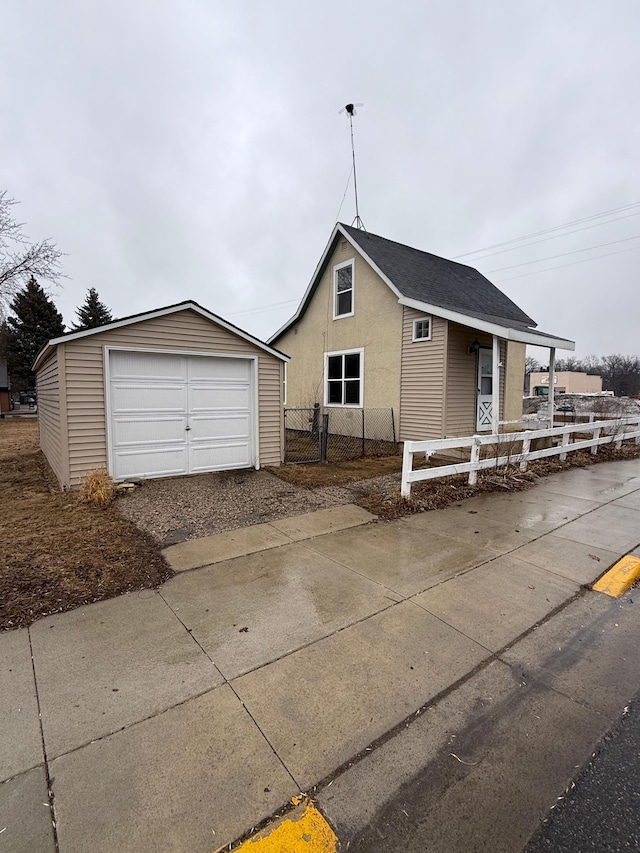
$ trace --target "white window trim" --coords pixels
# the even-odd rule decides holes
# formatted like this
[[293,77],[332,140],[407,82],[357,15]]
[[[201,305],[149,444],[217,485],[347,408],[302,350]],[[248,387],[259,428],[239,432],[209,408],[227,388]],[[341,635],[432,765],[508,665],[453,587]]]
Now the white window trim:
[[[347,317],[354,316],[355,302],[355,257],[344,262],[334,265],[332,273],[333,279],[332,294],[333,292],[333,319],[335,320]],[[343,314],[336,314],[338,301],[337,296],[337,271],[350,265],[352,269],[351,309],[350,312]]]
[[[364,389],[364,348],[351,349],[328,352],[324,354],[324,407],[347,408],[353,408],[355,409],[363,407]],[[360,354],[360,386],[359,401],[357,404],[349,403],[330,403],[328,400],[328,360],[330,356],[345,355]]]
[[[412,342],[419,342],[430,341],[432,337],[432,317],[429,315],[423,315],[425,316],[418,317],[413,320],[412,331]],[[429,335],[426,337],[416,337],[416,326],[418,322],[424,321],[425,320],[429,320]]]

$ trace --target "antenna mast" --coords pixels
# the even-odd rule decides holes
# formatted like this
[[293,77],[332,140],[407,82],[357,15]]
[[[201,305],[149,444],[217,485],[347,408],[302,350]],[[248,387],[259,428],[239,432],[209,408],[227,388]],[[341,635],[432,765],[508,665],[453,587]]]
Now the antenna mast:
[[355,107],[363,104],[358,104],[348,103],[340,112],[346,111],[349,117],[352,155],[354,182],[355,205],[356,215],[352,223],[356,227],[361,230],[366,231],[364,224],[359,214],[357,183],[356,162],[353,129],[353,117],[356,113]]

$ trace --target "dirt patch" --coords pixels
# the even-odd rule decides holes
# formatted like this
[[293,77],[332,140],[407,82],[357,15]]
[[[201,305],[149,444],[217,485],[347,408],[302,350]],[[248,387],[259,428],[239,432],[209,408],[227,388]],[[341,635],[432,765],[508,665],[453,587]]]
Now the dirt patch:
[[289,464],[267,469],[278,478],[292,484],[308,488],[319,488],[329,486],[335,486],[378,477],[394,473],[401,473],[402,467],[402,456],[395,455],[384,457],[368,457],[347,461],[332,463]]
[[26,626],[39,617],[144,587],[156,587],[173,574],[160,555],[157,544],[120,515],[115,506],[102,510],[82,505],[75,494],[64,494],[59,491],[55,478],[38,447],[36,420],[0,419],[0,494],[2,498],[2,515],[0,521],[0,630]]

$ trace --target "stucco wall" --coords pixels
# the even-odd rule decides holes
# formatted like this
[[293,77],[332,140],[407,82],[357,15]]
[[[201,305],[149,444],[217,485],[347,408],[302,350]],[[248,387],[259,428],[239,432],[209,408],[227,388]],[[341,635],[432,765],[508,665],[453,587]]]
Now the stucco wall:
[[[339,239],[303,318],[272,343],[275,347],[291,356],[287,377],[287,407],[310,406],[317,402],[324,404],[324,353],[351,349],[364,348],[364,386],[363,404],[365,408],[393,408],[397,419],[400,407],[400,370],[402,335],[402,309],[393,293],[356,250],[344,239]],[[333,266],[354,258],[354,315],[333,320]]]

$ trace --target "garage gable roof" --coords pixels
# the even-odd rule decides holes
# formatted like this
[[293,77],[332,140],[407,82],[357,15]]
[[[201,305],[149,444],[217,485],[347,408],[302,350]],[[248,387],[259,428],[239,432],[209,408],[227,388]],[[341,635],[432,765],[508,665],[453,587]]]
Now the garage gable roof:
[[35,361],[32,369],[36,371],[50,350],[60,344],[107,331],[124,327],[129,325],[186,310],[191,310],[277,358],[284,362],[288,362],[290,357],[260,340],[243,330],[204,308],[192,300],[183,302],[119,319],[109,323],[90,329],[74,332],[70,332],[51,340],[42,348]]

